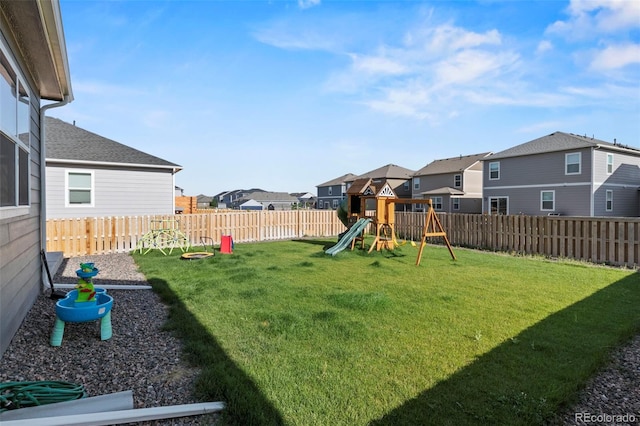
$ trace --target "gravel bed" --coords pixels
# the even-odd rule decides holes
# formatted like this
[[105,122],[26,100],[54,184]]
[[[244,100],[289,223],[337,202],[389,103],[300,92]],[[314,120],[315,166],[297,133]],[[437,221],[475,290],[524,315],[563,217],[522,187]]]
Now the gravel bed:
[[564,412],[561,418],[561,423],[568,425],[640,425],[640,335],[633,337],[629,343],[614,351],[607,366],[591,379],[579,395],[578,402]]
[[[152,290],[107,290],[115,298],[112,313],[113,338],[101,342],[98,322],[81,323],[67,325],[61,347],[50,347],[49,339],[55,320],[55,303],[45,295],[40,295],[0,361],[0,382],[15,381],[60,380],[83,384],[89,396],[93,396],[127,390],[133,390],[135,408],[166,406],[199,402],[192,395],[193,387],[198,371],[181,361],[181,343],[177,338],[161,329],[167,317],[167,309]],[[585,386],[576,403],[558,415],[554,423],[570,425],[640,425],[640,334],[611,355],[610,363]],[[138,270],[131,256],[127,253],[67,258],[54,278],[55,283],[75,284],[78,280],[75,272],[81,262],[94,262],[100,271],[94,281],[95,286],[107,284],[147,285],[146,279]],[[216,423],[217,415],[204,415],[135,423],[139,425],[210,425]]]
[[[108,340],[100,341],[99,321],[67,324],[61,346],[53,347],[48,344],[55,320],[55,302],[46,294],[39,296],[0,361],[0,382],[58,380],[82,384],[89,397],[132,389],[135,408],[155,407],[202,402],[194,399],[192,392],[198,371],[181,361],[181,342],[170,333],[162,330],[168,311],[153,290],[106,290],[114,299],[112,314],[113,337]],[[138,270],[131,256],[127,254],[110,254],[106,255],[77,257],[65,260],[54,278],[54,283],[76,284],[78,279],[75,273],[81,262],[94,262],[99,271],[93,282],[98,287],[102,284],[148,285],[144,276]],[[141,425],[208,425],[216,423],[217,414],[203,415],[134,423]]]

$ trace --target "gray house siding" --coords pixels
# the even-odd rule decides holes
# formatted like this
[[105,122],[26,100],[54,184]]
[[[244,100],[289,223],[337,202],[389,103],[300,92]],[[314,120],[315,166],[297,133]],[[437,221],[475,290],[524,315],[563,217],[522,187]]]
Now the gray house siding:
[[[520,186],[545,185],[561,183],[574,184],[585,183],[589,184],[591,180],[591,149],[578,149],[572,151],[545,153],[518,157],[502,158],[494,160],[489,156],[484,162],[484,171],[483,178],[485,190],[494,187],[508,187],[513,185]],[[580,174],[565,175],[565,153],[581,153],[581,167]],[[500,178],[496,180],[491,179],[489,172],[489,164],[495,162],[500,163]]]
[[[591,215],[590,203],[591,199],[592,150],[587,148],[568,151],[537,154],[515,157],[493,159],[489,156],[484,162],[484,172],[483,211],[489,213],[490,197],[508,197],[508,214],[546,215],[550,213],[554,214],[587,216]],[[565,174],[565,157],[566,153],[580,153],[580,174]],[[541,191],[554,191],[554,210],[542,210],[541,205]],[[490,170],[490,163],[500,163],[499,179],[491,179]]]
[[[590,207],[590,185],[574,186],[550,185],[536,185],[536,188],[526,187],[513,187],[506,189],[486,189],[483,195],[484,205],[483,209],[488,212],[491,198],[507,198],[507,214],[543,215],[554,214],[574,216],[584,216],[584,211],[589,211]],[[552,191],[554,195],[554,208],[550,210],[543,210],[541,206],[541,191]]]
[[320,209],[335,209],[340,202],[344,199],[344,193],[346,193],[346,187],[345,183],[340,185],[335,185],[320,187],[320,185],[317,189],[317,197],[318,201],[317,208]]
[[[87,167],[74,164],[53,164],[49,163],[46,168],[47,190],[46,198],[47,202],[47,217],[51,219],[74,217],[88,217],[173,214],[175,199],[171,190],[174,186],[174,176],[170,169],[129,168],[120,166],[116,169],[104,166]],[[93,172],[93,192],[94,202],[92,206],[68,206],[65,201],[67,188],[65,182],[68,171]]]
[[[640,165],[640,156],[634,156],[610,150],[594,150],[594,216],[612,216],[616,217],[623,216],[628,217],[639,216],[638,207],[640,200]],[[612,199],[611,211],[607,209],[607,191],[611,191]],[[613,156],[612,169],[608,171],[608,163],[607,159],[609,155]]]
[[[0,209],[0,356],[6,350],[15,332],[19,327],[23,319],[33,304],[41,288],[40,261],[40,190],[40,145],[39,110],[40,100],[32,82],[26,80],[30,90],[30,162],[29,166],[30,202],[29,206],[15,208],[6,206]],[[0,43],[7,48],[9,44],[3,35],[9,31],[0,15]],[[7,53],[17,65],[22,77],[26,79],[28,74],[21,67],[19,58],[14,55],[11,50],[7,49]]]

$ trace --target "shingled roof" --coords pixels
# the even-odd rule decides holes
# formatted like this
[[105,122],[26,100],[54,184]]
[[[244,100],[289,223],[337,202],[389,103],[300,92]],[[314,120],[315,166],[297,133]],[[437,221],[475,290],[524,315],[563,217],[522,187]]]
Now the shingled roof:
[[76,163],[90,163],[130,165],[159,168],[169,168],[181,170],[181,166],[154,156],[101,136],[56,118],[46,117],[46,161],[56,161],[61,162],[68,161]]
[[358,179],[366,178],[377,179],[405,179],[407,180],[412,178],[414,171],[393,164],[389,164],[379,168],[358,176],[351,179],[351,181]]
[[640,155],[640,150],[635,148],[613,143],[607,142],[590,137],[561,132],[556,132],[510,148],[490,156],[487,160],[530,155],[552,152],[563,151],[586,148],[601,148],[601,147],[630,152],[635,152],[636,155]]
[[420,176],[460,172],[468,169],[481,160],[491,154],[491,152],[486,152],[484,153],[455,157],[445,159],[435,160],[430,163],[416,172],[413,176]]
[[357,176],[351,173],[348,173],[344,175],[326,182],[319,185],[316,185],[316,187],[323,187],[339,185],[343,184],[343,183],[352,181],[352,180]]

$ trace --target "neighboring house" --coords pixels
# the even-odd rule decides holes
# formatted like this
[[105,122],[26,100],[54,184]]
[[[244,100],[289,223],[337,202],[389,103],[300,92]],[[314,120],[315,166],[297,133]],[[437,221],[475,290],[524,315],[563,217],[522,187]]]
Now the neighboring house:
[[47,204],[46,209],[48,218],[149,215],[160,214],[173,214],[175,210],[175,173],[181,170],[181,166],[114,141],[58,119],[47,117],[46,154]]
[[[269,192],[261,190],[247,194],[243,197],[236,201],[238,208],[242,208],[243,205],[254,210],[257,209],[256,203],[260,204],[265,210],[291,210],[294,205],[297,205],[298,199],[287,193],[279,192]],[[250,200],[251,204],[245,204]]]
[[[201,194],[196,197],[197,199],[197,207],[200,209],[207,209],[211,207],[211,203],[215,197],[208,196]],[[218,207],[220,207],[220,202],[218,202]]]
[[[413,176],[411,185],[412,189],[412,198],[418,199],[420,198],[431,199],[434,210],[449,213],[482,213],[482,188],[483,182],[482,159],[491,154],[489,151],[485,153],[435,160],[419,170]],[[417,204],[413,210],[418,211],[423,211],[425,207]]]
[[250,190],[238,189],[234,190],[225,192],[221,194],[218,203],[224,205],[228,208],[238,208],[239,204],[239,200],[249,194],[256,192],[266,192],[260,188],[248,189]]
[[257,201],[250,199],[240,204],[239,209],[242,210],[264,210],[266,209],[262,204]]
[[[46,282],[40,251],[46,249],[46,217],[44,213],[45,173],[45,140],[46,129],[43,117],[48,109],[62,106],[73,99],[68,62],[59,2],[55,0],[48,1],[24,0],[20,1],[0,1],[0,264],[0,356],[2,355]],[[54,102],[43,105],[45,100]]]
[[[363,179],[371,179],[374,186],[380,188],[387,182],[398,198],[412,198],[411,182],[415,171],[392,164],[389,164],[353,178],[347,182],[348,187],[353,181]],[[398,203],[395,210],[410,210],[411,208],[409,204]]]
[[640,149],[562,132],[556,132],[549,135],[518,145],[485,158],[483,162],[483,212],[494,214],[596,216],[636,217],[640,215]]
[[298,200],[298,204],[299,208],[312,208],[315,206],[316,202],[317,201],[315,196],[309,192],[304,192],[302,193],[292,193],[289,195],[296,197]]
[[349,188],[348,183],[353,181],[355,179],[356,175],[349,173],[316,186],[317,190],[317,203],[316,207],[319,209],[337,209],[340,203],[346,196],[347,189]]

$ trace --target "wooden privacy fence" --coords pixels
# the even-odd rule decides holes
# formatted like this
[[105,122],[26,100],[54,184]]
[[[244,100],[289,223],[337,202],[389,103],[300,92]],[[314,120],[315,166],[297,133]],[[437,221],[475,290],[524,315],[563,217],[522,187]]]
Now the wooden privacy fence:
[[[450,241],[454,245],[489,250],[581,260],[596,263],[637,268],[640,263],[640,218],[601,218],[510,215],[446,214],[437,214]],[[426,213],[396,212],[396,231],[399,237],[420,241]]]
[[212,238],[216,244],[220,243],[222,235],[232,235],[234,242],[250,242],[291,239],[307,237],[320,237],[335,236],[346,230],[334,211],[322,210],[295,210],[291,211],[230,211],[199,214],[159,215],[120,217],[94,217],[47,220],[47,251],[62,251],[65,257],[100,254],[130,252],[136,249],[140,240],[155,228],[156,224],[163,222],[165,226],[174,226],[187,237],[192,245],[200,245],[202,236]]
[[[219,245],[222,235],[232,235],[235,242],[250,242],[293,239],[307,237],[333,237],[346,230],[333,211],[323,210],[296,210],[292,211],[216,211],[201,214],[55,219],[47,220],[47,251],[63,251],[66,257],[96,254],[128,252],[135,250],[140,239],[151,230],[153,221],[173,221],[193,245],[199,245],[202,237],[210,237]],[[452,245],[482,249],[581,260],[597,263],[636,268],[640,265],[640,218],[602,218],[504,215],[448,214],[439,213],[438,215]],[[400,239],[420,240],[426,213],[396,212],[396,231]]]

